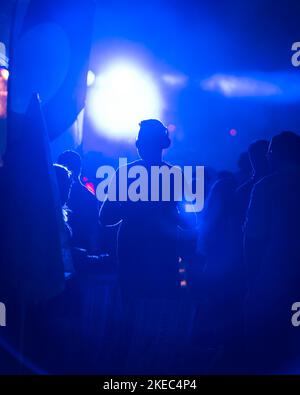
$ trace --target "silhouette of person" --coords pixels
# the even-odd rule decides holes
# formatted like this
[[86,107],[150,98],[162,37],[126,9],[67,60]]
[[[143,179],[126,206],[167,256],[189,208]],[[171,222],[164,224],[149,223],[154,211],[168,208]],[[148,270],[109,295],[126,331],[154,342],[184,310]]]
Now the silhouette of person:
[[[105,225],[113,225],[119,223],[118,242],[118,282],[122,297],[121,322],[117,329],[116,351],[117,355],[114,360],[114,370],[118,361],[121,365],[120,369],[128,373],[170,372],[174,370],[176,365],[182,363],[180,356],[186,340],[185,327],[189,323],[184,317],[188,309],[183,309],[180,299],[179,257],[177,248],[178,234],[178,227],[191,226],[195,225],[196,217],[194,213],[184,213],[182,201],[176,201],[173,195],[174,181],[170,181],[170,201],[164,201],[160,192],[158,201],[151,201],[150,195],[148,201],[112,201],[107,199],[103,204],[100,213],[100,221]],[[151,170],[152,166],[166,166],[168,170],[173,167],[162,159],[163,150],[169,147],[170,141],[167,128],[159,121],[154,119],[141,121],[136,145],[140,159],[127,165],[127,172],[135,166],[140,166],[147,170],[149,192],[152,179]],[[116,171],[116,179],[119,180],[122,169]],[[133,180],[128,179],[128,191]],[[162,179],[159,186],[162,187]]]
[[62,206],[63,207],[66,205],[69,198],[71,183],[71,172],[65,167],[59,164],[53,164],[56,176],[57,183],[60,195],[60,198]]
[[67,204],[69,198],[71,183],[71,172],[65,167],[59,164],[55,163],[53,166],[55,171],[56,179],[60,197],[60,201],[62,210],[62,214],[61,233],[62,249],[64,256],[65,271],[70,273],[74,271],[73,263],[71,255],[71,250],[72,230],[69,225],[68,218],[69,210]]
[[252,368],[261,373],[278,372],[282,369],[287,368],[287,363],[292,363],[293,357],[299,353],[297,334],[291,323],[291,307],[294,302],[300,300],[300,226],[300,137],[292,132],[282,132],[272,138],[268,151],[268,155],[273,173],[265,177],[254,185],[246,219],[244,249],[248,272],[248,291],[246,303],[246,326],[249,348],[249,361]]
[[269,166],[268,162],[267,155],[269,144],[268,140],[258,140],[250,144],[248,151],[249,159],[251,164],[252,170],[252,174],[250,178],[245,182],[237,188],[236,195],[236,201],[237,217],[239,224],[241,228],[244,223],[246,214],[250,199],[251,192],[253,187],[255,183],[268,174],[269,170]]
[[[201,290],[206,314],[199,323],[199,330],[209,334],[207,341],[215,347],[221,347],[224,351],[222,357],[222,369],[235,369],[229,365],[233,360],[233,347],[238,348],[238,338],[241,334],[241,319],[240,312],[242,304],[241,296],[242,288],[242,266],[238,259],[236,244],[237,235],[235,221],[235,204],[234,197],[237,184],[233,174],[229,174],[214,183],[208,196],[199,227],[198,242],[198,253],[204,257],[205,261],[202,280],[199,286]],[[231,356],[225,364],[224,359],[228,357],[227,351]]]
[[72,242],[75,247],[86,249],[89,253],[93,254],[99,252],[99,245],[98,203],[95,196],[82,184],[80,180],[82,164],[80,155],[76,151],[67,150],[60,154],[56,162],[66,167],[72,173],[72,181],[70,193],[67,205],[70,210],[68,215],[69,219],[69,223],[72,229]]
[[[179,289],[177,239],[177,226],[184,226],[186,218],[189,214],[184,213],[178,201],[172,200],[172,192],[170,201],[163,201],[160,196],[159,201],[139,201],[133,202],[129,200],[123,202],[106,200],[102,206],[100,213],[100,221],[105,225],[113,225],[121,222],[118,237],[118,256],[119,264],[118,273],[121,289],[127,294],[139,296],[157,296],[171,297]],[[136,141],[136,146],[141,159],[127,165],[127,172],[134,166],[141,166],[147,170],[149,191],[151,184],[151,166],[167,166],[169,170],[172,166],[162,160],[163,150],[169,147],[170,141],[167,128],[158,120],[150,119],[141,122],[138,137]],[[120,169],[116,173],[116,178],[119,179]],[[130,186],[130,180],[128,180],[128,189]]]
[[62,242],[65,254],[69,254],[69,252],[65,250],[70,250],[72,257],[67,256],[65,260],[68,261],[73,261],[74,267],[78,273],[88,272],[94,270],[97,274],[97,266],[100,268],[105,268],[104,264],[108,261],[108,254],[98,255],[90,255],[86,249],[80,248],[72,240],[74,236],[73,230],[69,220],[70,214],[70,210],[68,205],[71,186],[72,186],[72,173],[64,166],[55,163],[53,166],[55,171],[57,183],[59,191],[64,223],[64,227],[62,231]]

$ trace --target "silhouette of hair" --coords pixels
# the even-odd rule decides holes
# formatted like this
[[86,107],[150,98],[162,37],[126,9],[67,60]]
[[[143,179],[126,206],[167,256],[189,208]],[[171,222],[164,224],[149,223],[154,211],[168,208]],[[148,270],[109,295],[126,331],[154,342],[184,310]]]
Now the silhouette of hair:
[[60,194],[62,206],[66,204],[67,200],[68,200],[71,182],[71,174],[69,170],[65,167],[59,164],[53,164],[56,175],[57,182]]
[[274,136],[271,141],[268,152],[273,165],[277,166],[281,164],[295,164],[300,165],[300,136],[293,132],[289,131],[284,131],[279,134]]
[[149,119],[141,121],[138,136],[136,143],[137,149],[141,146],[149,145],[153,147],[154,146],[161,149],[165,149],[169,147],[171,142],[168,133],[168,129],[163,125],[161,121],[154,119]]
[[61,165],[66,167],[69,171],[71,171],[74,178],[78,177],[81,173],[82,163],[80,155],[76,152],[71,150],[66,150],[60,154],[57,160],[57,163]]

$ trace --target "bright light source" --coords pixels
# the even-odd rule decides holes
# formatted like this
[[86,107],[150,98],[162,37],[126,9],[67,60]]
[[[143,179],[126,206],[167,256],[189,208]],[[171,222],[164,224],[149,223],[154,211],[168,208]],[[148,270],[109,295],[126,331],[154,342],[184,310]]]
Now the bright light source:
[[94,83],[95,79],[95,75],[90,69],[87,74],[87,86],[91,86]]
[[9,77],[9,73],[8,69],[2,68],[1,70],[0,68],[1,77],[6,81],[7,81]]
[[135,137],[138,127],[139,122],[144,119],[155,118],[160,118],[161,114],[162,102],[158,88],[153,81],[150,75],[133,64],[125,62],[116,62],[97,77],[95,82],[89,93],[87,104],[87,110],[93,121],[100,132],[107,135],[112,138],[126,138]]

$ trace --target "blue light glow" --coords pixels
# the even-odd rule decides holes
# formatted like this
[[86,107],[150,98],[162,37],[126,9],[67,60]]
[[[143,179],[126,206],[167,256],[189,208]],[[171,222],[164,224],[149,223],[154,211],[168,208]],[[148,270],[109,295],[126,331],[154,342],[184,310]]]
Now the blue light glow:
[[151,75],[136,65],[127,61],[116,61],[104,70],[96,79],[90,90],[87,101],[87,110],[95,126],[100,133],[116,139],[129,139],[135,137],[139,122],[144,119],[151,118],[160,118],[162,109],[162,101],[159,90],[151,77]]

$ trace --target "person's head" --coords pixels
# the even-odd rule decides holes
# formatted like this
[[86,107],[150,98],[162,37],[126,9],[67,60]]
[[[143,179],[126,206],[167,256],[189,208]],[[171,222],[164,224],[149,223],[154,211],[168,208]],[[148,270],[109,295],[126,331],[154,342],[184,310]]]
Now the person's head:
[[268,151],[268,156],[271,166],[273,170],[279,170],[287,167],[300,165],[300,136],[293,132],[289,131],[285,131],[273,137],[270,143]]
[[65,205],[69,197],[70,186],[71,184],[71,174],[69,170],[65,167],[59,164],[53,164],[56,176],[58,186],[62,205],[63,206]]
[[66,167],[72,174],[72,178],[77,179],[80,175],[81,173],[82,163],[80,155],[76,152],[71,150],[66,150],[60,154],[57,160],[57,163],[61,165]]
[[266,140],[256,140],[249,146],[248,151],[250,161],[253,171],[254,175],[258,175],[263,176],[267,174],[269,169],[267,155],[269,144],[270,143]]
[[140,128],[136,142],[136,146],[139,154],[141,158],[147,161],[160,160],[162,155],[162,151],[170,146],[171,142],[168,134],[168,130],[159,120],[153,119],[149,119],[147,120],[143,120],[140,124]]

